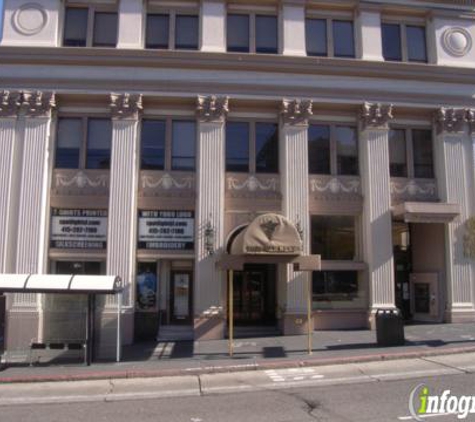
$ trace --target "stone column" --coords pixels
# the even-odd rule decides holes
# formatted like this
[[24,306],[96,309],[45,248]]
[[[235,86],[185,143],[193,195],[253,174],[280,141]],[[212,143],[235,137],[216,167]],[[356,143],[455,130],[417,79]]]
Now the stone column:
[[392,225],[389,162],[389,122],[392,118],[392,105],[386,105],[365,103],[361,111],[359,144],[360,168],[364,201],[364,207],[362,219],[363,233],[364,258],[368,265],[368,272],[370,299],[370,323],[373,324],[375,310],[379,308],[395,309],[395,292],[394,269],[392,237]]
[[[308,100],[284,100],[281,109],[280,142],[280,168],[283,203],[283,213],[290,221],[294,222],[301,231],[303,247],[303,254],[310,254],[309,189],[308,156],[308,119],[312,112],[312,102]],[[307,302],[310,291],[308,284],[312,273],[306,272],[295,272],[292,265],[282,265],[281,272],[287,284],[287,297],[284,321],[284,335],[301,334],[307,331]]]
[[[133,325],[134,293],[136,262],[137,193],[138,187],[138,158],[139,154],[138,135],[139,114],[142,109],[142,95],[118,94],[111,94],[112,132],[112,137],[108,223],[107,260],[107,274],[120,276],[124,286],[123,300],[124,312],[122,319],[123,335],[122,340],[125,345],[133,342]],[[102,318],[102,326],[99,338],[101,356],[115,353],[116,317],[116,299],[109,296]]]
[[442,108],[436,114],[435,119],[437,134],[435,149],[437,178],[440,200],[449,203],[460,204],[460,216],[451,223],[446,225],[446,268],[447,290],[446,321],[457,322],[474,321],[475,317],[474,300],[473,294],[475,274],[475,262],[470,256],[470,251],[464,248],[467,238],[470,234],[470,227],[467,223],[470,218],[475,216],[475,188],[474,155],[475,136],[469,132],[466,120],[473,121],[471,112],[463,109],[446,109]]
[[[225,142],[224,129],[225,119],[228,112],[228,98],[211,96],[205,97],[199,96],[197,107],[198,131],[197,151],[196,192],[197,197],[196,206],[195,262],[194,289],[194,317],[195,339],[216,339],[224,337],[224,328],[226,319],[223,312],[222,298],[226,280],[224,272],[215,268],[216,256],[223,252],[225,247],[224,240],[225,152]],[[213,231],[214,242],[213,251],[207,249],[205,231]]]
[[226,52],[226,2],[213,0],[203,0],[201,4],[201,51],[212,52]]
[[292,56],[306,56],[305,12],[305,2],[302,0],[284,0],[282,6],[282,54]]

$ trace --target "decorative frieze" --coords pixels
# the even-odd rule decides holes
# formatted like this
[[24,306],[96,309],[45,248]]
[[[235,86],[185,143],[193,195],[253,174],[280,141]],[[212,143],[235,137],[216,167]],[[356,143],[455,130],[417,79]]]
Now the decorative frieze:
[[284,124],[297,125],[307,125],[309,117],[313,114],[312,108],[313,104],[311,100],[302,100],[298,99],[290,100],[284,99],[281,106],[281,114]]
[[271,176],[258,175],[260,176],[251,175],[231,174],[226,179],[226,191],[228,197],[235,198],[248,198],[275,199],[281,197],[279,177]]
[[196,111],[197,117],[200,121],[205,122],[224,122],[229,111],[229,97],[225,96],[218,96],[213,95],[209,96],[197,96],[197,107]]
[[139,113],[143,110],[142,99],[142,94],[134,94],[124,93],[120,94],[112,93],[110,97],[111,101],[110,106],[111,113],[113,118],[130,119],[138,119]]
[[88,170],[84,171],[80,170],[55,170],[53,174],[53,181],[52,192],[54,195],[63,196],[73,195],[88,196],[86,195],[97,196],[102,195],[107,196],[109,191],[109,171],[98,170]]
[[1,98],[0,103],[0,117],[13,117],[17,115],[22,102],[22,93],[18,91],[13,91],[3,90],[0,94]]
[[180,197],[193,195],[195,182],[193,176],[188,174],[184,175],[172,175],[168,173],[146,172],[142,172],[140,178],[140,189],[139,196],[143,197],[164,196],[173,196]]
[[391,178],[390,185],[392,203],[395,204],[407,201],[415,202],[420,201],[438,201],[437,185],[435,180],[416,179],[398,178]]
[[326,176],[317,176],[310,179],[310,191],[313,193],[322,193],[336,195],[342,195],[346,194],[361,195],[361,182],[359,178],[346,178]]
[[272,178],[268,179],[262,182],[255,176],[251,176],[244,180],[240,182],[238,178],[234,177],[228,177],[227,182],[228,186],[228,190],[248,190],[252,192],[261,191],[277,191],[277,178]]
[[390,121],[394,118],[393,113],[393,105],[389,104],[373,103],[365,102],[362,107],[360,114],[361,121],[363,130],[369,129],[371,128],[376,129],[380,128],[387,129]]

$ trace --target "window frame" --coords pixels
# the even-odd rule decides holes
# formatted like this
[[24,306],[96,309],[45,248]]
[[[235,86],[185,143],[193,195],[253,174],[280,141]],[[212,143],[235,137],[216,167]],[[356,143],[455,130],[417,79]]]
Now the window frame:
[[[408,63],[412,63],[427,64],[431,62],[429,55],[428,28],[426,20],[424,19],[412,18],[414,19],[405,18],[385,17],[384,15],[381,19],[381,32],[382,54],[385,62],[390,62],[399,63],[403,62]],[[399,26],[401,49],[401,60],[396,60],[386,59],[384,56],[384,46],[382,32],[382,27],[384,24],[397,25]],[[424,28],[425,42],[425,50],[426,60],[409,60],[407,30],[408,25],[410,27],[420,27]]]

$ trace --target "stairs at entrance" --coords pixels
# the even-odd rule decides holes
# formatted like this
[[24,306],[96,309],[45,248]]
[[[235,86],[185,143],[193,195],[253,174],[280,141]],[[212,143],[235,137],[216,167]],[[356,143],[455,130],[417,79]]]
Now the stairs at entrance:
[[234,331],[234,338],[242,338],[263,337],[267,337],[280,336],[281,334],[280,330],[274,326],[235,326]]
[[163,325],[159,327],[159,331],[157,337],[157,341],[189,341],[194,339],[194,334],[192,326],[174,325]]

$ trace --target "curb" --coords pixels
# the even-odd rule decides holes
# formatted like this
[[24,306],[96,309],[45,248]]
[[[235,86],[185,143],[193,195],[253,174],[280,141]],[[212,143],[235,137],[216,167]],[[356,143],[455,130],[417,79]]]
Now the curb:
[[0,377],[0,384],[19,383],[57,382],[72,381],[100,380],[146,378],[152,378],[178,376],[198,376],[208,374],[228,373],[263,370],[324,366],[344,364],[399,360],[468,353],[475,352],[475,346],[468,347],[450,348],[438,350],[386,353],[335,358],[312,358],[300,360],[272,362],[264,361],[257,361],[253,363],[237,365],[210,366],[199,368],[144,370],[103,371],[80,374],[54,375],[38,375],[24,376]]

